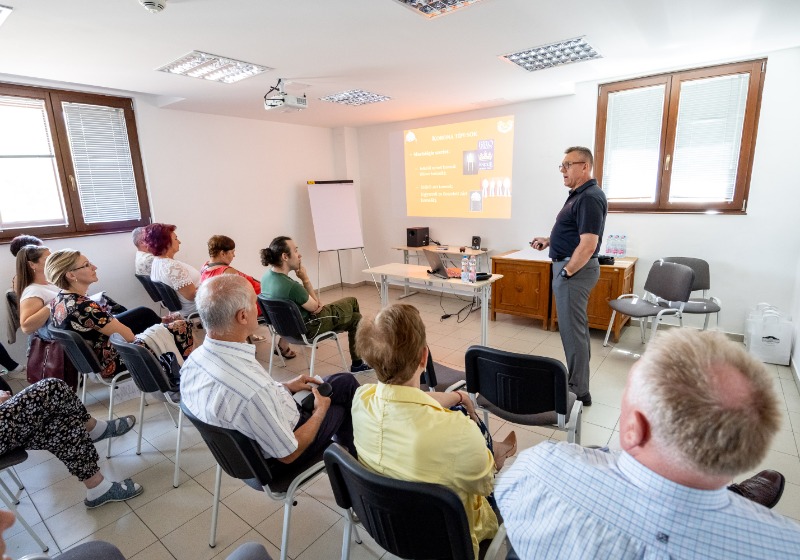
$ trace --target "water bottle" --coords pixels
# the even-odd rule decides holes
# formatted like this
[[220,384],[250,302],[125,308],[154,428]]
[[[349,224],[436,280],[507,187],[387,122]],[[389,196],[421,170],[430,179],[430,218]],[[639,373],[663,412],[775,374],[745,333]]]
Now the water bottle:
[[465,283],[469,283],[469,263],[468,256],[464,255],[462,258],[461,269],[461,281]]
[[621,250],[620,239],[619,235],[614,235],[613,244],[613,254],[616,258],[616,256],[620,256]]
[[608,255],[613,255],[613,235],[609,234],[607,237],[605,249],[605,254]]
[[622,235],[620,241],[620,249],[619,256],[621,257],[625,257],[627,253],[627,239],[625,235]]
[[469,258],[469,283],[476,283],[477,273],[477,264],[475,255]]

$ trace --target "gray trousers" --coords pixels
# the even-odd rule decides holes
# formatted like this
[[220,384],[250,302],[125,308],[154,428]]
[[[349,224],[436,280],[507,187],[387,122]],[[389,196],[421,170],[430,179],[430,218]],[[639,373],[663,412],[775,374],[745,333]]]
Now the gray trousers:
[[552,267],[552,285],[556,303],[559,330],[567,361],[570,390],[580,397],[589,393],[590,361],[591,350],[587,311],[589,296],[599,278],[600,270],[598,260],[594,257],[584,267],[568,279],[560,278],[560,271],[568,262],[553,262]]

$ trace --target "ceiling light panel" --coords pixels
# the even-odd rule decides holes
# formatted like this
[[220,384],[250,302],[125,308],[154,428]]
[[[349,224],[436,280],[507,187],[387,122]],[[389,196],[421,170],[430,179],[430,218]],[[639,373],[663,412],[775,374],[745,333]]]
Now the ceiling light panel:
[[594,48],[585,41],[583,37],[579,37],[528,49],[515,53],[504,55],[500,57],[528,71],[537,71],[565,64],[595,59],[602,57]]
[[391,99],[390,97],[366,91],[356,89],[333,94],[319,99],[321,100],[336,103],[355,106],[387,101]]
[[451,13],[459,9],[475,3],[481,0],[395,0],[419,14],[429,18]]
[[233,59],[219,56],[199,51],[192,52],[156,70],[163,72],[231,84],[273,69],[271,68]]

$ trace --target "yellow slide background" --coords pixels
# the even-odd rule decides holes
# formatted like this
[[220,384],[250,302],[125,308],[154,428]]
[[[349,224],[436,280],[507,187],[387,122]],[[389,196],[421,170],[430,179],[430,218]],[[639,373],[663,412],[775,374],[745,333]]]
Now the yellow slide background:
[[514,125],[513,116],[500,117],[404,131],[405,170],[407,209],[408,216],[479,218],[511,218],[512,168]]

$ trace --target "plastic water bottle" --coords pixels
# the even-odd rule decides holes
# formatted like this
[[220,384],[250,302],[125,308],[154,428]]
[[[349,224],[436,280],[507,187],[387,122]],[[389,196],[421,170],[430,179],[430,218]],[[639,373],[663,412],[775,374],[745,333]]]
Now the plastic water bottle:
[[613,249],[613,235],[609,234],[607,237],[606,241],[605,252],[606,255],[612,255],[614,254]]
[[620,245],[619,256],[621,257],[625,257],[627,253],[627,239],[625,235],[622,235],[620,239]]
[[613,244],[613,255],[616,256],[620,256],[621,250],[620,240],[620,236],[618,235],[614,235]]
[[465,283],[469,283],[469,260],[467,255],[462,256],[461,271],[461,281]]
[[476,283],[477,273],[477,262],[475,256],[471,256],[469,259],[469,283]]

